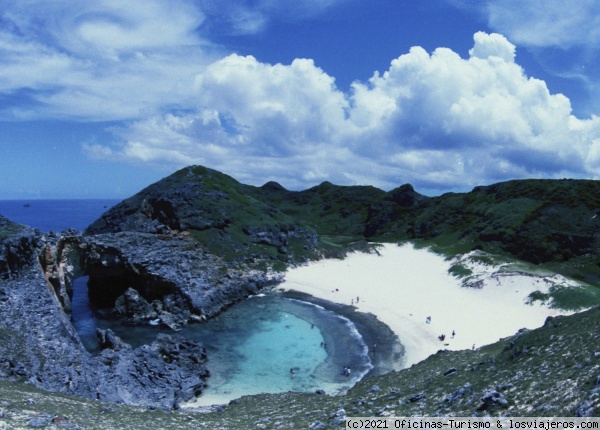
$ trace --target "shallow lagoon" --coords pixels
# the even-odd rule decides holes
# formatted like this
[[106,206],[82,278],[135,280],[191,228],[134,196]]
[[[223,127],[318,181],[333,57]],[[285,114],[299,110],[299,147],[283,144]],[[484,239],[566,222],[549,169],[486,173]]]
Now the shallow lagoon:
[[[373,369],[373,351],[369,351],[368,342],[374,341],[373,333],[381,334],[379,329],[365,329],[363,320],[358,330],[353,321],[336,311],[302,299],[289,297],[276,291],[249,298],[237,304],[205,323],[189,325],[177,333],[205,345],[208,356],[207,366],[212,374],[207,381],[208,387],[193,405],[198,406],[225,403],[244,395],[293,391],[313,392],[319,389],[329,394],[335,394],[343,392]],[[149,325],[145,326],[126,326],[115,320],[100,318],[90,309],[87,299],[86,278],[75,281],[73,301],[73,323],[85,346],[92,352],[98,352],[95,328],[110,328],[126,342],[134,346],[151,342],[159,332],[169,333],[170,331]],[[344,366],[351,368],[350,376],[341,375]],[[381,348],[377,355],[382,355],[385,349]]]

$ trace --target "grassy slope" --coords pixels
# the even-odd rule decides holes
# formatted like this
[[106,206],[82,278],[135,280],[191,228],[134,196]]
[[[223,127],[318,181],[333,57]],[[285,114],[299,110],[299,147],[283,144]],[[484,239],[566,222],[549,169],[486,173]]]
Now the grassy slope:
[[[463,253],[475,249],[481,249],[491,253],[509,255],[588,282],[597,283],[600,277],[600,181],[582,180],[517,180],[476,188],[470,193],[451,193],[431,198],[420,195],[408,184],[386,193],[374,187],[360,186],[337,186],[327,182],[307,190],[295,192],[286,190],[276,183],[267,183],[262,188],[245,185],[222,173],[199,166],[192,166],[181,170],[149,187],[112,209],[88,229],[89,233],[114,231],[115,225],[122,229],[135,230],[137,218],[156,219],[173,229],[188,231],[211,251],[233,262],[253,260],[280,261],[280,270],[286,264],[331,254],[349,244],[365,239],[386,241],[421,240],[449,254]],[[280,232],[297,231],[303,234],[288,234],[289,245],[286,253],[271,244],[259,243],[249,237],[248,228],[276,235]],[[310,236],[315,234],[319,237],[315,247]]]
[[368,221],[368,230],[373,239],[388,240],[419,239],[449,254],[463,253],[475,249],[481,249],[491,253],[510,255],[519,259],[544,266],[560,273],[594,283],[600,281],[600,215],[600,182],[583,180],[517,180],[476,188],[470,193],[450,193],[434,198],[423,198],[414,205],[406,207],[384,201],[379,203],[374,211],[375,215]]
[[[86,429],[121,429],[197,428],[201,429],[306,428],[317,420],[330,425],[339,409],[344,409],[347,416],[373,416],[442,415],[465,416],[489,414],[493,416],[574,416],[578,412],[600,417],[600,387],[597,380],[600,369],[600,308],[571,316],[549,319],[542,328],[523,332],[474,351],[440,352],[408,369],[362,380],[344,396],[332,397],[314,394],[291,393],[243,397],[216,413],[203,414],[186,411],[165,412],[108,404],[42,392],[22,384],[0,382],[0,423],[25,425],[32,417],[64,416],[72,423]],[[485,405],[481,398],[494,389],[507,401],[505,405]]]

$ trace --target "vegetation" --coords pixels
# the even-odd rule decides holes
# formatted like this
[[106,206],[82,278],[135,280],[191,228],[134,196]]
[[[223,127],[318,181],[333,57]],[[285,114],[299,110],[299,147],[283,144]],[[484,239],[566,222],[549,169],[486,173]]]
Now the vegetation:
[[515,335],[493,344],[471,351],[441,351],[408,369],[362,380],[345,395],[335,397],[306,393],[267,394],[244,397],[209,413],[203,413],[186,410],[168,412],[110,404],[41,391],[20,383],[0,382],[0,422],[14,428],[26,427],[34,419],[47,421],[47,428],[127,429],[155,429],[170,428],[193,429],[300,429],[321,423],[328,428],[345,428],[344,416],[501,416],[600,416],[600,390],[597,379],[600,366],[600,348],[596,348],[600,339],[600,308],[565,317],[549,318],[543,327],[530,331],[523,330]]
[[387,196],[377,207],[377,216],[367,222],[370,239],[385,240],[418,239],[440,251],[453,255],[479,249],[495,254],[510,256],[571,277],[594,283],[600,279],[600,216],[600,182],[584,180],[518,180],[477,188],[469,193],[460,194],[450,193],[434,198],[422,197],[409,206],[391,204]]
[[600,182],[589,180],[519,180],[479,187],[468,193],[450,193],[437,197],[424,197],[407,184],[389,192],[367,186],[337,186],[327,182],[303,191],[290,191],[272,181],[259,188],[242,184],[229,176],[201,166],[185,168],[147,188],[113,208],[87,229],[90,234],[126,230],[157,231],[185,231],[205,245],[209,251],[221,255],[233,264],[261,261],[261,264],[284,266],[311,259],[342,254],[351,246],[362,241],[418,241],[448,255],[464,253],[477,249],[533,263],[542,268],[595,284],[600,278]]

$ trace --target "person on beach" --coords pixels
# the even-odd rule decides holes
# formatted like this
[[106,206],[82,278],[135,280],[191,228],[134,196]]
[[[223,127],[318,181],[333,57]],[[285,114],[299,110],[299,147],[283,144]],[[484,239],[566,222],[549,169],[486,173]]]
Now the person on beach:
[[351,299],[351,306],[355,305],[354,304],[354,299]]
[[356,301],[358,304],[360,300],[359,296],[357,296]]
[[455,336],[455,332],[453,329],[452,333],[451,337],[452,337],[453,340]]
[[426,319],[426,324],[430,324],[431,322],[431,316],[428,316]]

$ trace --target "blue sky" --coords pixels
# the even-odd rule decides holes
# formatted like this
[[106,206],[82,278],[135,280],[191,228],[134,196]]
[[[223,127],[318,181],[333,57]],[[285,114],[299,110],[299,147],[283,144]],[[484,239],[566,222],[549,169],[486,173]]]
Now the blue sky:
[[600,178],[600,4],[594,0],[416,0],[153,0],[135,1],[3,0],[0,11],[0,199],[67,198],[125,198],[185,165],[200,164],[222,171],[245,183],[260,185],[273,179],[289,189],[304,189],[326,180],[342,185],[371,184],[387,190],[408,182],[424,194],[470,190],[473,186],[520,178]]

